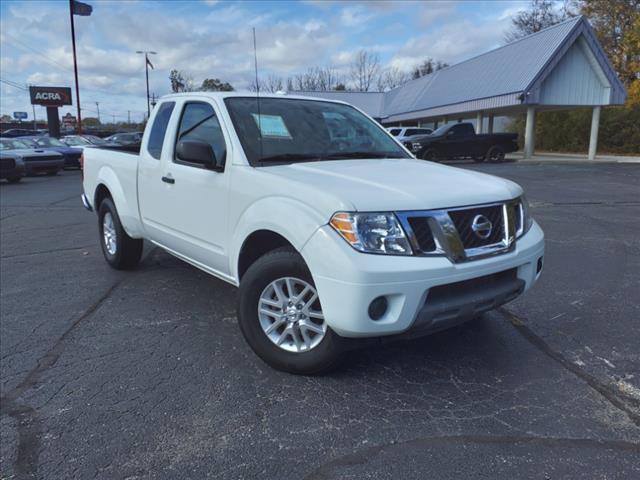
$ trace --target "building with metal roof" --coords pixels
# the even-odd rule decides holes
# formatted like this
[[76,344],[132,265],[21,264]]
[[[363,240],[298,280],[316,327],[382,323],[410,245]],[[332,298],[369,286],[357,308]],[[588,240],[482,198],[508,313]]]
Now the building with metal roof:
[[386,125],[443,123],[475,115],[477,133],[482,132],[485,117],[488,132],[493,132],[493,120],[495,116],[513,115],[526,112],[525,143],[525,159],[533,156],[536,113],[545,110],[591,107],[593,111],[589,155],[590,160],[595,158],[601,106],[624,104],[626,96],[625,90],[597,39],[587,19],[579,16],[547,28],[485,53],[406,83],[387,92],[295,92],[304,95],[343,100],[356,106]]

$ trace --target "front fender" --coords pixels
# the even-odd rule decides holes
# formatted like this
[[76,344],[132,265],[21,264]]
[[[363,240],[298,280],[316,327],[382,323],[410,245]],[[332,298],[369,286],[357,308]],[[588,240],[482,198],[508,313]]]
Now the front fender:
[[96,179],[96,191],[93,198],[95,206],[95,195],[100,184],[104,185],[109,191],[118,213],[121,222],[124,229],[129,236],[133,238],[142,238],[144,234],[140,219],[138,210],[136,176],[121,181],[112,168],[105,165],[99,169]]
[[315,209],[308,205],[287,197],[273,196],[264,198],[249,206],[241,215],[232,231],[231,246],[229,253],[230,269],[231,275],[238,281],[238,263],[240,252],[245,240],[253,233],[260,230],[267,230],[275,232],[289,241],[299,253],[318,228],[328,223],[328,219]]

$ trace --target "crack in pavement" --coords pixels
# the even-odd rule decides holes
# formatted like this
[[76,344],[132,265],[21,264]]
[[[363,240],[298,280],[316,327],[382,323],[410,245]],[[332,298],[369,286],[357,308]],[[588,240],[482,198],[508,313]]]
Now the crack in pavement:
[[18,437],[17,455],[14,463],[14,467],[19,476],[33,477],[37,474],[41,429],[41,422],[34,408],[21,404],[18,400],[23,393],[38,384],[42,375],[56,364],[64,348],[64,341],[81,322],[93,314],[111,295],[120,284],[127,278],[123,277],[112,285],[101,297],[84,311],[57,340],[53,346],[38,360],[37,364],[17,386],[0,398],[0,411],[16,420]]
[[45,254],[61,252],[66,251],[80,250],[93,247],[95,244],[81,246],[77,247],[73,247],[57,249],[47,250],[20,254],[0,256],[0,259],[8,259],[12,258],[29,256]]
[[640,400],[625,395],[621,395],[625,400],[620,399],[621,394],[614,388],[598,379],[567,359],[560,353],[551,348],[547,343],[525,324],[523,320],[503,307],[496,310],[502,314],[521,335],[527,341],[550,358],[558,363],[564,368],[582,380],[599,393],[611,404],[625,413],[636,426],[640,427],[640,414],[628,406],[627,402],[631,404],[636,408],[640,408]]
[[70,197],[55,201],[50,203],[49,206],[51,206],[59,204],[77,198],[78,200],[80,199],[80,195],[77,195],[77,194]]
[[579,438],[559,438],[532,436],[494,435],[452,435],[421,438],[400,442],[394,442],[365,448],[349,454],[328,461],[303,478],[303,480],[319,480],[333,478],[340,478],[339,471],[335,472],[338,476],[331,474],[334,468],[364,465],[384,451],[397,448],[402,449],[414,447],[425,447],[436,446],[445,442],[456,444],[461,446],[470,444],[489,445],[511,445],[520,444],[556,447],[583,448],[587,447],[607,449],[616,449],[640,454],[640,444],[619,440],[599,440]]

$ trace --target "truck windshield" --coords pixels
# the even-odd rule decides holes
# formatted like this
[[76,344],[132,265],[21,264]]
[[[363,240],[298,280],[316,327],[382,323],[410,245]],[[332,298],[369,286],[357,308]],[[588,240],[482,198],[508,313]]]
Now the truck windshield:
[[411,158],[408,154],[378,125],[351,106],[341,104],[311,100],[279,98],[261,98],[258,104],[256,97],[232,97],[224,100],[245,153],[251,165],[258,166],[286,163],[362,158],[363,159],[386,158]]

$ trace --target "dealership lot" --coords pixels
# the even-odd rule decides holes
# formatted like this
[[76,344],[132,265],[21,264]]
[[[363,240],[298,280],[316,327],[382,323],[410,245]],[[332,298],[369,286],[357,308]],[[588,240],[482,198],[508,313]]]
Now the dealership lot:
[[631,478],[640,474],[640,251],[640,168],[633,164],[471,164],[460,166],[505,177],[521,183],[547,236],[546,272],[534,290],[503,309],[461,327],[426,338],[351,353],[344,368],[326,377],[296,377],[269,369],[249,350],[238,330],[235,317],[235,289],[149,246],[139,269],[126,273],[110,270],[100,254],[95,216],[81,209],[79,173],[25,179],[21,185],[0,185],[1,323],[0,379],[2,400],[0,478],[357,478],[514,478]]

